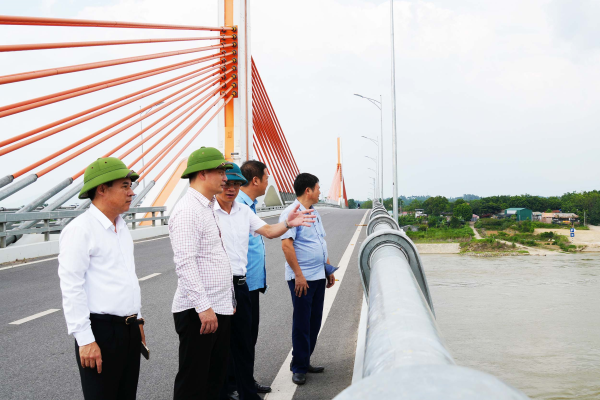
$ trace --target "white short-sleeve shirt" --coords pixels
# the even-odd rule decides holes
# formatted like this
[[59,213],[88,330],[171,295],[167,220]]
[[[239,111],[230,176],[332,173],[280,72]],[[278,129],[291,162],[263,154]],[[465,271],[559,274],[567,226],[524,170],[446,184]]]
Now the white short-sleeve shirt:
[[235,201],[232,206],[231,213],[225,212],[216,200],[215,209],[215,213],[218,218],[218,222],[221,229],[222,239],[231,264],[232,271],[234,276],[245,276],[247,271],[249,235],[259,236],[254,232],[267,224],[261,219],[246,205]]

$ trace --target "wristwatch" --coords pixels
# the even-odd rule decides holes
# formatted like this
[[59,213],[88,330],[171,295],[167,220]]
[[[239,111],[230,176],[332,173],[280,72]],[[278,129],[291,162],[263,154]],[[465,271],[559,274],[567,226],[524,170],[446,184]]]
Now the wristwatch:
[[138,318],[138,325],[142,325],[142,327],[145,323],[145,322],[144,318],[140,318],[139,320]]
[[286,218],[284,222],[287,229],[289,229],[292,227],[290,226],[289,226],[287,218]]

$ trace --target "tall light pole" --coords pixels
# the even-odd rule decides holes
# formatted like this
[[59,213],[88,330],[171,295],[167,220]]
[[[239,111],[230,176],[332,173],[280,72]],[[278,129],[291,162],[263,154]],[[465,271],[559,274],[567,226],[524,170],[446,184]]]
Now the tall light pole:
[[[382,188],[382,183],[380,179],[379,166],[380,157],[379,159],[380,148],[380,144],[377,140],[363,135],[361,137],[371,141],[372,142],[377,145],[377,159],[376,163],[377,169],[376,173],[377,179],[377,188]],[[383,204],[383,197],[381,197],[381,201]],[[381,193],[383,190],[381,189]]]
[[[375,196],[377,199],[378,195],[378,186],[379,180],[378,171],[372,170],[374,169],[368,168],[375,172],[377,179],[377,183],[375,186]],[[377,168],[378,168],[378,163],[376,159],[369,156],[364,156],[367,158],[368,158],[374,162]]]
[[393,0],[390,0],[390,19],[391,35],[392,69],[391,74],[392,96],[392,152],[393,174],[393,217],[395,221],[398,221],[398,189],[397,166],[397,149],[396,126],[396,102],[395,79],[395,61],[394,38],[394,29],[393,6]]
[[383,181],[384,183],[383,174],[383,120],[382,103],[382,99],[380,94],[380,101],[375,100],[371,98],[366,97],[359,94],[354,95],[367,100],[377,107],[380,111],[380,138],[379,142],[380,144],[379,148],[380,174],[381,174],[380,185],[381,201],[383,202],[384,195],[383,194]]
[[[140,116],[142,116],[146,114],[153,108],[164,103],[165,102],[160,102],[153,105],[148,109],[144,112],[140,112]],[[140,139],[142,142],[141,147],[141,151],[143,155],[144,152],[143,132],[142,134],[141,132]],[[140,131],[144,130],[143,129],[143,120],[140,120]],[[142,168],[144,167],[145,163],[144,155],[143,157],[142,155]],[[143,188],[145,188],[145,176],[142,182],[143,184]],[[141,107],[140,105],[140,109],[141,111]]]

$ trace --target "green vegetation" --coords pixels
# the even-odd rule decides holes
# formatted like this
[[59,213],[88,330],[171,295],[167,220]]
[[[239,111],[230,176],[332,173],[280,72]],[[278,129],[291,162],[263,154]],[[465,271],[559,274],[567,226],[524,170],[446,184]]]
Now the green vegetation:
[[510,245],[492,238],[488,238],[484,239],[474,239],[468,242],[460,243],[461,253],[487,253],[493,255],[528,254],[528,252],[523,250],[518,250],[514,244]]
[[471,228],[467,226],[455,229],[449,228],[429,228],[422,231],[420,227],[418,232],[414,232],[408,231],[407,234],[413,241],[418,242],[463,242],[471,240],[471,239],[474,234]]
[[466,203],[462,203],[462,204],[455,205],[453,211],[453,215],[457,217],[458,219],[462,219],[464,221],[470,221],[472,217],[473,213],[472,209],[470,205]]

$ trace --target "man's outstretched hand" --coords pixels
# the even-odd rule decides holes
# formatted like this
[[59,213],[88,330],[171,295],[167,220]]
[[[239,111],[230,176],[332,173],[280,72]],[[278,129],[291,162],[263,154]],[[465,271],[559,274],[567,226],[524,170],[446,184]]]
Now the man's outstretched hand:
[[288,218],[287,220],[288,226],[293,227],[303,226],[310,227],[311,224],[314,223],[314,219],[316,216],[311,214],[315,211],[311,209],[299,211],[300,203],[288,214]]

